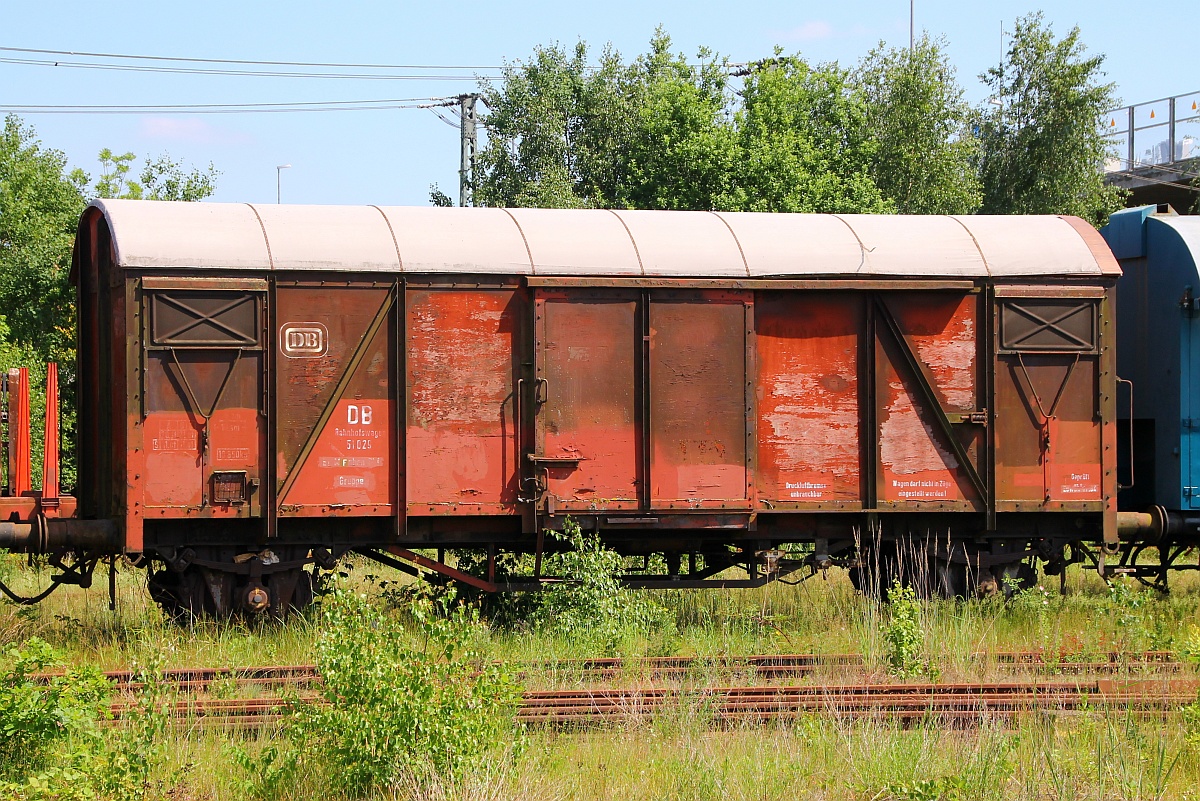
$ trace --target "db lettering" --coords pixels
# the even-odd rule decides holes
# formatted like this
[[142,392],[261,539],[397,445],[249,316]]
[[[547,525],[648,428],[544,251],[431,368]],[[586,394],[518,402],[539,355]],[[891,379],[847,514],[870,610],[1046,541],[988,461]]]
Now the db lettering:
[[321,338],[319,332],[311,330],[291,330],[287,332],[287,338],[286,345],[287,349],[294,351],[316,351],[321,349]]
[[371,424],[373,416],[372,407],[369,405],[349,405],[347,408],[347,424],[352,425],[367,425]]

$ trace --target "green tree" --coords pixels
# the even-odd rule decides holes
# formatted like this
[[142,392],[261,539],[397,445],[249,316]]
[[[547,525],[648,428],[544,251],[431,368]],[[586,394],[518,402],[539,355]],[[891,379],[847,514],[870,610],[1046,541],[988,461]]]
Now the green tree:
[[971,133],[976,114],[963,98],[964,92],[948,59],[945,40],[923,35],[912,48],[886,48],[882,43],[870,51],[857,66],[852,79],[864,98],[867,127],[876,145],[869,172],[884,196],[891,199],[901,214],[973,214],[983,201],[977,171],[979,140]]
[[580,42],[570,54],[557,44],[537,48],[527,64],[506,65],[500,86],[484,80],[480,87],[487,114],[482,118],[488,140],[477,156],[478,181],[474,191],[477,204],[491,206],[572,208],[590,205],[582,194],[588,181],[575,164],[587,155],[580,153],[575,141],[580,130],[590,123],[584,119],[586,102],[583,95],[603,79],[589,73],[587,66],[587,45]]
[[670,38],[660,29],[652,40],[650,50],[623,72],[621,93],[625,107],[631,109],[618,158],[596,159],[600,162],[620,167],[622,174],[611,179],[612,189],[607,193],[608,205],[626,208],[690,210],[717,208],[720,199],[729,193],[739,148],[731,122],[728,72],[722,60],[703,47],[697,54],[698,67],[690,64],[683,54],[670,53]]
[[864,101],[848,82],[848,72],[831,63],[814,67],[798,57],[782,56],[777,49],[776,58],[756,64],[744,84],[742,109],[734,116],[738,150],[731,189],[717,201],[718,208],[741,211],[778,212],[877,213],[894,211],[894,206],[881,193],[871,177],[870,166],[877,148],[868,128]]
[[1102,168],[1108,148],[1101,131],[1102,114],[1117,104],[1113,83],[1102,82],[1103,55],[1087,56],[1077,27],[1058,40],[1039,12],[1017,19],[1010,47],[1001,63],[980,76],[993,95],[982,114],[980,172],[983,191],[982,212],[998,214],[1075,214],[1101,226],[1110,213],[1121,207],[1124,192],[1104,184]]
[[58,359],[73,355],[72,296],[68,280],[71,251],[79,216],[85,204],[86,174],[77,169],[68,171],[66,157],[60,152],[43,148],[32,129],[10,114],[6,119],[0,141],[0,307],[4,312],[12,340],[35,347],[43,358]]
[[118,156],[106,147],[98,155],[102,170],[93,188],[94,196],[101,198],[141,199],[167,201],[199,201],[213,195],[219,173],[211,163],[204,171],[197,169],[185,172],[180,162],[172,159],[166,154],[147,160],[137,180],[130,179],[129,174],[136,157],[131,151]]
[[487,142],[480,154],[476,200],[483,205],[667,209],[867,212],[893,209],[873,184],[868,169],[874,146],[866,126],[865,109],[846,72],[831,64],[813,68],[797,57],[778,57],[755,67],[740,94],[731,89],[726,64],[706,48],[697,53],[698,66],[671,50],[670,38],[660,29],[651,41],[649,52],[626,65],[618,54],[606,48],[598,66],[589,68],[587,44],[580,42],[570,54],[557,45],[537,49],[529,62],[508,67],[503,85],[482,84]]
[[[9,114],[0,133],[0,313],[0,368],[30,366],[32,386],[42,373],[40,362],[58,362],[62,389],[63,485],[70,487],[74,479],[74,450],[76,338],[74,292],[69,280],[72,249],[78,222],[89,196],[139,198],[158,200],[199,200],[213,194],[217,173],[211,164],[206,171],[185,172],[179,163],[164,155],[146,162],[136,182],[129,179],[134,154],[115,155],[107,148],[99,153],[101,172],[95,185],[83,170],[69,168],[64,153],[44,147],[31,127]],[[31,387],[36,405],[40,396],[40,383]],[[40,442],[39,424],[33,422],[35,445]],[[31,418],[38,421],[43,410],[33,407]]]

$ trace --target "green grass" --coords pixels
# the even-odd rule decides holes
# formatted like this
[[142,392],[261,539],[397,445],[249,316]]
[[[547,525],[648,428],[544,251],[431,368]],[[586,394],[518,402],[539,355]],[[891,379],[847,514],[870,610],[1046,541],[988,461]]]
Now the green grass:
[[[490,762],[452,785],[390,788],[374,797],[483,798],[882,799],[1105,799],[1200,798],[1200,731],[1189,743],[1183,722],[1132,718],[1115,711],[1022,719],[1016,727],[989,725],[966,731],[946,731],[935,725],[904,729],[882,720],[853,721],[818,715],[792,724],[712,730],[701,709],[685,704],[653,716],[632,716],[622,729],[578,733],[529,732],[510,761]],[[1176,577],[1170,597],[1122,584],[1115,591],[1093,574],[1075,568],[1068,575],[1068,595],[1057,594],[1057,579],[1007,602],[999,599],[918,602],[919,657],[944,680],[986,680],[1012,676],[972,657],[977,652],[1031,650],[1068,657],[1200,646],[1200,576]],[[754,590],[656,592],[651,596],[671,613],[674,628],[631,634],[616,645],[620,655],[743,655],[757,653],[860,653],[866,658],[866,668],[825,667],[804,682],[887,680],[889,609],[857,595],[841,572],[832,571],[795,586],[776,584]],[[92,589],[64,588],[36,608],[0,604],[0,645],[43,637],[71,664],[116,669],[161,661],[165,667],[312,663],[316,659],[317,617],[307,614],[282,623],[205,623],[189,628],[165,622],[146,594],[140,571],[119,575],[117,612],[108,611],[107,576],[99,571]],[[230,757],[235,744],[253,754],[270,741],[270,732],[232,733],[184,726],[168,733],[169,768],[186,768],[172,798],[221,799],[241,797],[246,779]],[[597,657],[585,638],[523,630],[483,628],[471,645],[483,658],[524,663]],[[406,617],[369,576],[388,571],[360,562],[351,571],[351,585],[393,616]],[[49,572],[30,570],[17,557],[2,557],[0,569],[6,582],[27,593],[49,580]],[[523,679],[531,689],[578,685],[581,676],[543,667],[530,670]],[[305,778],[279,795],[283,798],[322,798],[319,782]],[[700,666],[683,683],[701,685],[724,677]],[[642,686],[650,680],[631,666],[621,682]]]

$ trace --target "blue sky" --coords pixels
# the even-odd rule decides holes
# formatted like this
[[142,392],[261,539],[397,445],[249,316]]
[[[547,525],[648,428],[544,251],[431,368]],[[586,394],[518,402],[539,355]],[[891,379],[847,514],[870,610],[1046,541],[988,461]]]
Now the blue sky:
[[[879,40],[906,46],[909,34],[908,0],[834,3],[742,1],[559,3],[312,2],[266,3],[253,0],[193,2],[81,2],[4,0],[0,5],[0,47],[198,58],[419,65],[463,65],[484,68],[526,58],[537,44],[585,40],[597,50],[609,41],[627,58],[643,52],[656,26],[663,25],[679,50],[691,55],[703,44],[737,62],[769,55],[777,44],[810,60],[853,64]],[[292,164],[282,175],[283,202],[386,205],[425,204],[431,182],[457,196],[458,133],[426,109],[393,109],[384,111],[207,115],[24,115],[46,146],[65,151],[72,165],[96,172],[96,154],[103,146],[144,156],[166,153],[191,165],[213,164],[221,171],[215,201],[275,202],[277,164]],[[1200,89],[1200,84],[1164,57],[1164,34],[1189,15],[1170,16],[1165,6],[1072,0],[1033,5],[915,0],[916,29],[945,36],[960,79],[973,103],[986,99],[977,75],[1000,59],[1000,26],[1029,11],[1041,10],[1060,35],[1078,25],[1089,51],[1106,54],[1106,70],[1123,102],[1139,102]],[[379,80],[222,76],[102,70],[0,63],[0,104],[122,105],[347,101],[440,97],[474,90],[475,81]],[[0,51],[0,58],[46,58],[34,55]]]

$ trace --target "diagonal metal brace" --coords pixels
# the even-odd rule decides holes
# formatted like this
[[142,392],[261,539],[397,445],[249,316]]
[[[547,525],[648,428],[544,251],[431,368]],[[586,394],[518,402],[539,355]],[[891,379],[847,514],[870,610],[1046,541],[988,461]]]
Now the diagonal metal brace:
[[927,376],[925,367],[907,340],[897,320],[881,296],[876,293],[873,297],[879,319],[883,320],[888,331],[900,351],[906,365],[913,376],[926,406],[931,412],[960,465],[986,508],[991,506],[985,482],[954,431],[953,425],[938,399],[935,391]]

